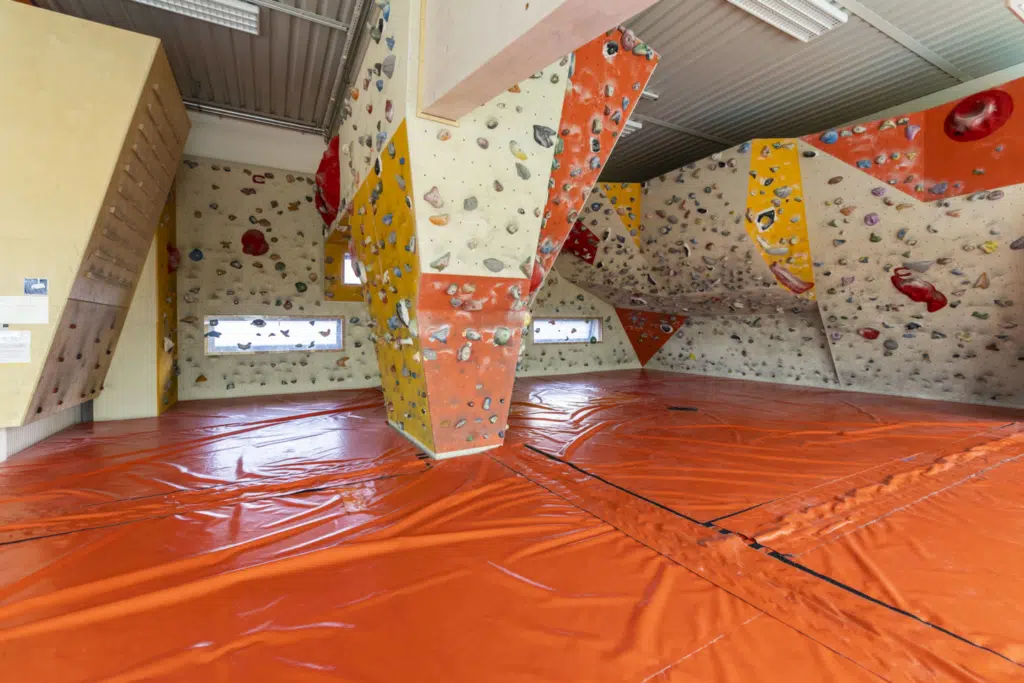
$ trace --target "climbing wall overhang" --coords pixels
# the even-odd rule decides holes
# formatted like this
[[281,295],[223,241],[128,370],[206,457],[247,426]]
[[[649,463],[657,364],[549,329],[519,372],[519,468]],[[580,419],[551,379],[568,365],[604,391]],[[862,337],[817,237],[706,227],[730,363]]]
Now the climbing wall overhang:
[[[13,89],[27,77],[19,65],[32,63],[34,77],[19,90],[19,106],[4,108],[0,121],[10,144],[4,146],[9,160],[20,159],[20,172],[8,176],[7,190],[21,198],[5,223],[2,286],[22,294],[22,278],[41,277],[49,280],[47,323],[11,327],[31,334],[30,363],[5,366],[0,388],[0,427],[31,422],[98,397],[172,183],[190,125],[164,51],[156,39],[24,5],[4,3],[0,25],[0,61]],[[74,107],[67,107],[68,93],[74,93]]]

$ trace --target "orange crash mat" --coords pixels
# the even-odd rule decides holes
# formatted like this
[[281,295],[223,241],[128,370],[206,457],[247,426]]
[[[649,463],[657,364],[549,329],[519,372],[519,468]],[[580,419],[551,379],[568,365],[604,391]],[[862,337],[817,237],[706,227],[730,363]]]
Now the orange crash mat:
[[649,371],[618,371],[576,378],[522,379],[517,384],[510,423],[511,438],[557,456],[587,471],[701,521],[720,520],[785,497],[788,505],[800,505],[799,493],[902,459],[929,460],[939,449],[974,445],[1006,436],[1006,424],[1021,416],[1021,411],[763,383]]
[[434,462],[387,425],[379,390],[182,403],[158,419],[79,425],[0,464],[0,665],[4,681],[581,681],[677,683],[692,681],[1024,681],[1024,598],[1018,577],[1024,524],[1022,412],[663,373],[630,371],[518,381],[506,446],[480,454]]

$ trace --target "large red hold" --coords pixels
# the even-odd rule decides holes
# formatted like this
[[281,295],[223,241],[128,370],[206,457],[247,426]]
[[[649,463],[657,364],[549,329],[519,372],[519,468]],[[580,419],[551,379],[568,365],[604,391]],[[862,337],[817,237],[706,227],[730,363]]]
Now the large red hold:
[[316,191],[315,204],[326,225],[331,225],[337,217],[340,200],[340,175],[339,136],[333,136],[321,160],[316,176]]
[[268,243],[262,231],[255,229],[250,229],[243,234],[241,239],[243,248],[243,253],[253,256],[261,256],[267,253],[270,248]]
[[896,289],[915,302],[926,302],[928,312],[935,312],[945,307],[948,301],[944,294],[938,291],[933,284],[915,277],[909,269],[901,267],[894,269],[891,281]]

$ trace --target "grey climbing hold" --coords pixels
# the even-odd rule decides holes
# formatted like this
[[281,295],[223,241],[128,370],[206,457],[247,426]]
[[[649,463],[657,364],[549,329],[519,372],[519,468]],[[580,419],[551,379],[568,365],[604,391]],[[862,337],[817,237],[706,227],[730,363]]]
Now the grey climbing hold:
[[470,196],[464,200],[463,206],[464,210],[469,211],[475,210],[478,205],[478,199],[474,196]]
[[541,146],[548,149],[554,145],[557,134],[554,130],[548,127],[540,125],[534,125],[533,128],[534,140]]
[[526,180],[530,179],[531,175],[530,170],[526,166],[519,162],[516,162],[515,166],[518,175],[521,179]]
[[468,342],[460,348],[457,355],[457,361],[468,361],[471,356],[471,343]]
[[504,262],[498,259],[494,258],[486,258],[483,262],[486,268],[492,272],[496,273],[502,271],[505,267]]
[[506,346],[512,340],[512,332],[510,328],[502,326],[495,328],[494,337],[494,343],[498,346]]
[[394,74],[397,58],[394,54],[389,54],[381,63],[381,72],[390,79]]
[[449,266],[451,256],[450,252],[446,252],[445,254],[430,263],[430,267],[435,269],[439,271],[442,271]]
[[899,345],[898,342],[892,339],[887,339],[883,344],[884,348],[891,351],[898,349]]

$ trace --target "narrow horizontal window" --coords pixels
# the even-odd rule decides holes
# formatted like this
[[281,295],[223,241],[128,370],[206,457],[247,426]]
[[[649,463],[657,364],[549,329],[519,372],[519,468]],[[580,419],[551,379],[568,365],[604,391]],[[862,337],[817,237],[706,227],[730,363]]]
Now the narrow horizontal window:
[[540,344],[571,343],[597,343],[602,341],[602,322],[600,318],[535,318],[532,323],[533,343]]
[[326,351],[335,351],[343,349],[343,320],[336,318],[289,316],[252,316],[229,315],[225,316],[205,316],[206,355]]

